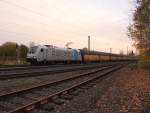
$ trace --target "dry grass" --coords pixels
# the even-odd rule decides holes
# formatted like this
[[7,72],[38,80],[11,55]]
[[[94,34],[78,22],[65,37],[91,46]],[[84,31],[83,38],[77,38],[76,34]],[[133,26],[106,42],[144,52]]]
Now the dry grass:
[[20,65],[29,64],[24,60],[22,60],[18,62],[17,60],[0,60],[0,65]]

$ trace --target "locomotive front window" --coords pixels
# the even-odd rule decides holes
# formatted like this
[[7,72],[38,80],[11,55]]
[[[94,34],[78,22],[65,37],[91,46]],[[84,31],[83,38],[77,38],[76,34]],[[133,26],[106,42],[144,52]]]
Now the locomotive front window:
[[29,54],[30,53],[34,54],[36,52],[37,48],[37,46],[33,46],[35,47],[31,47],[29,50]]
[[45,51],[43,50],[45,49],[41,48],[41,52]]

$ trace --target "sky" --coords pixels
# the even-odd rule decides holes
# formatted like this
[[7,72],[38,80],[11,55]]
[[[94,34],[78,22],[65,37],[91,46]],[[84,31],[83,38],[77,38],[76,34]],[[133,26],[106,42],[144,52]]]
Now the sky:
[[46,44],[53,45],[61,47],[65,47],[66,42],[73,42],[69,47],[76,48],[82,48],[87,47],[87,38],[89,34],[91,37],[91,50],[103,51],[108,53],[111,47],[113,53],[119,53],[120,50],[123,50],[125,54],[128,49],[133,49],[132,44],[133,44],[132,40],[128,38],[127,33],[127,28],[132,19],[132,12],[134,8],[133,0],[0,0],[0,45],[8,41],[17,42],[21,44],[29,45],[32,41],[36,44]]

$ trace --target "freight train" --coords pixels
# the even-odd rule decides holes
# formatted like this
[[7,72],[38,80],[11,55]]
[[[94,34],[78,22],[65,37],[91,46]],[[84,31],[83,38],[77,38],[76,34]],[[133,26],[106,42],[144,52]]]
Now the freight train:
[[40,64],[57,63],[81,63],[96,62],[113,61],[123,61],[136,60],[136,57],[134,56],[121,55],[117,54],[107,53],[95,51],[90,51],[82,49],[77,49],[65,48],[61,48],[49,45],[41,45],[37,46],[34,46],[29,48],[29,51],[28,51],[26,60],[32,64]]

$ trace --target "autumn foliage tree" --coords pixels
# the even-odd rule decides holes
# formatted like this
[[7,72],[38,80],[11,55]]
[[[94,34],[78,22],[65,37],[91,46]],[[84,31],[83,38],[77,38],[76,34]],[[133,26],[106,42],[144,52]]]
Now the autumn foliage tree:
[[9,58],[14,59],[15,59],[17,55],[16,51],[17,45],[17,43],[11,42],[7,42],[3,44],[2,44],[0,48],[0,55],[2,59],[11,59]]
[[136,9],[133,16],[133,25],[132,23],[129,27],[129,36],[135,41],[135,45],[139,51],[141,56],[145,58],[143,59],[149,60],[150,58],[150,0],[137,0],[136,3]]
[[27,50],[28,52],[28,47],[24,45],[18,45],[17,43],[13,42],[7,42],[3,44],[0,46],[0,60],[17,60],[17,58],[24,59],[26,58]]
[[22,59],[26,58],[27,53],[28,51],[28,47],[22,44],[19,46],[20,55],[20,59],[21,57]]

